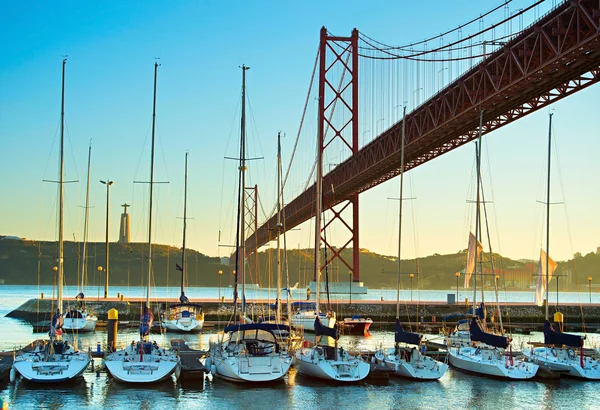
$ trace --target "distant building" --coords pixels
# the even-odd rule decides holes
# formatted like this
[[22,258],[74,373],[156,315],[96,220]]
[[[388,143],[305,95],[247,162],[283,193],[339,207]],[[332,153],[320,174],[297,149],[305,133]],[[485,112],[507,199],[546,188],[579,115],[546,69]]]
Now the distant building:
[[228,257],[221,257],[220,260],[221,265],[229,265],[230,258]]
[[127,208],[131,205],[123,204],[124,211],[121,215],[120,231],[119,236],[119,243],[124,243],[126,244],[130,243],[130,214],[127,213]]

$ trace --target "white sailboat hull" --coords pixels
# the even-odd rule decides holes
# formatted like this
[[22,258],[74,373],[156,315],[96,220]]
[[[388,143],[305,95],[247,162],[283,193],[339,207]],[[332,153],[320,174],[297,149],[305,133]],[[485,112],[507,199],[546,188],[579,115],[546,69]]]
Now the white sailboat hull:
[[130,345],[125,349],[110,354],[104,359],[104,364],[111,375],[120,382],[129,383],[154,383],[159,382],[168,378],[175,373],[177,377],[180,370],[180,361],[178,356],[173,352],[154,347],[150,354],[139,354],[134,345]]
[[437,361],[430,357],[422,355],[417,349],[413,349],[407,357],[402,358],[401,355],[395,355],[395,347],[384,351],[379,349],[375,354],[375,359],[377,363],[382,364],[386,367],[393,370],[395,375],[406,378],[418,380],[437,380],[445,374],[448,368],[448,364]]
[[188,320],[181,319],[177,320],[165,320],[163,323],[164,327],[169,331],[182,332],[198,332],[203,328],[204,320],[198,320],[195,318],[191,318]]
[[[300,312],[293,315],[291,320],[292,326],[297,327],[302,327],[305,331],[309,331],[314,332],[314,323],[317,316],[315,312]],[[320,314],[319,317],[321,324],[326,327],[332,328],[336,325],[336,320],[335,316],[331,317],[324,314]]]
[[554,371],[566,372],[566,375],[577,378],[593,380],[600,380],[600,363],[596,360],[587,356],[583,356],[583,367],[581,364],[581,359],[573,349],[565,348],[537,347],[539,348],[524,349],[523,354],[533,362],[546,367]]
[[361,359],[350,356],[346,353],[341,355],[337,360],[325,359],[322,348],[303,348],[296,351],[294,358],[294,364],[298,372],[307,376],[345,383],[352,382],[357,382],[366,378],[370,370],[370,365]]
[[97,317],[93,315],[87,315],[81,318],[65,318],[64,320],[63,329],[67,331],[77,331],[79,332],[94,331],[96,327],[97,321]]
[[210,362],[214,369],[214,374],[223,379],[234,382],[270,382],[282,379],[287,373],[292,363],[292,358],[286,355],[280,354],[274,354],[267,356],[235,355],[229,356],[219,353],[211,354]]
[[500,378],[516,380],[525,380],[533,378],[536,374],[539,367],[537,364],[523,361],[506,357],[502,351],[496,349],[471,347],[451,347],[448,351],[449,361],[451,365],[459,369],[470,372]]
[[26,380],[37,383],[55,383],[68,381],[81,376],[88,366],[91,360],[89,353],[78,352],[62,355],[54,355],[55,357],[51,359],[44,359],[43,353],[29,352],[31,353],[24,353],[16,358],[13,364],[14,369]]

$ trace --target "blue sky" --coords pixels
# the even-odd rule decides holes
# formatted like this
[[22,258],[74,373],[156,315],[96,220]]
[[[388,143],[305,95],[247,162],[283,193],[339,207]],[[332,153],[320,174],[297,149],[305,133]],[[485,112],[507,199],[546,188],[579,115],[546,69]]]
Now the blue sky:
[[[317,49],[320,27],[324,25],[333,33],[348,36],[353,28],[389,44],[405,44],[444,32],[500,4],[496,1],[474,3],[465,1],[421,3],[340,1],[322,2],[223,2],[219,1],[145,2],[5,2],[0,17],[0,45],[4,53],[0,65],[0,171],[5,176],[0,183],[0,233],[50,241],[55,237],[56,187],[41,180],[56,178],[60,111],[60,75],[62,55],[68,55],[66,98],[67,139],[66,148],[66,178],[81,182],[66,186],[66,238],[81,238],[88,142],[93,142],[90,240],[104,240],[105,187],[97,181],[108,178],[116,182],[111,189],[111,238],[117,239],[120,203],[131,203],[133,240],[146,240],[147,190],[132,181],[148,179],[154,57],[160,57],[158,92],[156,180],[170,182],[158,188],[155,241],[180,246],[182,202],[184,152],[190,150],[190,247],[211,255],[228,254],[217,242],[220,230],[223,245],[232,242],[235,164],[222,158],[236,155],[239,124],[240,64],[252,66],[248,74],[250,155],[265,157],[250,165],[249,182],[258,184],[262,204],[268,214],[275,198],[275,138],[279,129],[287,135],[283,142],[284,163],[292,150]],[[485,141],[484,171],[494,199],[489,220],[493,246],[512,258],[538,258],[543,232],[543,208],[535,201],[544,199],[547,111],[543,110],[491,134]],[[596,85],[553,105],[558,160],[562,171],[553,173],[553,202],[566,202],[552,207],[552,256],[562,260],[574,251],[589,252],[600,246],[597,190],[599,130],[593,126],[600,89]],[[405,256],[455,252],[465,247],[473,208],[465,203],[472,191],[473,147],[471,143],[409,173],[411,196],[418,197],[406,206]],[[397,203],[386,198],[397,195],[398,181],[391,181],[361,195],[361,246],[384,254],[396,254]],[[298,157],[286,195],[290,199],[301,191],[314,157],[314,102],[310,102],[308,126],[300,141]],[[360,126],[365,139],[397,120],[399,109],[391,115],[378,114]],[[312,247],[309,223],[289,235],[290,246]],[[426,81],[430,90],[449,79],[449,70],[443,68]],[[552,6],[550,1],[523,17],[525,26]],[[533,2],[515,0],[509,5],[511,13]],[[339,160],[334,153],[327,156],[325,163]]]

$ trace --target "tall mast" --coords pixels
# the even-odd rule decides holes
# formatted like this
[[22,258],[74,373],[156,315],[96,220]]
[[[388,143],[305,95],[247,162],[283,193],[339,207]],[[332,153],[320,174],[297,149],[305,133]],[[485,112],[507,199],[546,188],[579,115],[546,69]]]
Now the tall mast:
[[154,173],[154,161],[155,139],[156,105],[157,75],[159,64],[155,61],[154,74],[153,108],[152,120],[151,153],[150,184],[149,205],[148,241],[148,265],[147,288],[145,305],[148,310],[150,307],[150,285],[152,269],[152,244],[151,240],[152,236],[152,215],[153,195]]
[[282,226],[281,219],[281,154],[280,133],[279,131],[277,139],[278,143],[277,158],[277,221],[276,225],[277,233],[277,270],[276,268],[277,276],[277,304],[276,319],[277,323],[281,323],[281,311],[282,313],[281,304],[281,259],[280,238]]
[[83,246],[81,268],[81,287],[80,291],[84,293],[85,276],[86,270],[86,254],[88,235],[88,229],[89,207],[90,185],[90,179],[91,157],[91,140],[90,143],[88,153],[87,185],[86,190],[85,214],[84,223]]
[[546,298],[545,319],[549,321],[549,251],[549,241],[550,237],[549,233],[550,221],[550,191],[551,169],[551,133],[552,119],[553,113],[550,113],[549,116],[548,139],[548,158],[547,181],[546,214],[547,212],[546,225],[546,271],[545,277],[546,283]]
[[241,120],[240,165],[239,169],[240,175],[240,204],[239,204],[241,212],[240,217],[239,236],[238,257],[240,261],[239,272],[241,274],[242,282],[242,316],[246,315],[245,281],[245,190],[246,152],[246,120],[245,116],[246,90],[246,71],[251,68],[242,64],[242,105]]
[[185,168],[184,191],[184,205],[183,228],[183,233],[182,256],[181,283],[181,292],[182,298],[184,295],[184,288],[185,272],[187,268],[186,263],[186,237],[187,215],[187,178],[188,158],[189,152],[185,152]]
[[62,317],[63,289],[63,275],[64,238],[64,156],[64,129],[65,85],[65,76],[67,59],[65,58],[62,65],[62,81],[61,104],[60,146],[59,175],[59,239],[58,272],[58,312]]
[[401,145],[400,175],[399,200],[399,216],[398,239],[398,265],[397,288],[396,313],[396,318],[399,319],[400,315],[400,305],[399,301],[400,297],[400,285],[401,263],[401,243],[402,221],[403,190],[404,163],[405,143],[405,128],[406,110],[406,106],[404,106],[403,111]]
[[[480,187],[481,187],[480,169],[481,163],[481,145],[483,121],[483,110],[480,110],[478,137],[476,144],[476,158],[477,180],[476,187],[477,191],[476,198],[476,231],[475,236],[476,240],[475,247],[475,252],[474,267],[475,271],[473,275],[474,279],[473,315],[476,315],[477,278],[477,267],[479,246],[481,233],[480,213],[481,191]],[[483,282],[482,284],[482,304],[483,302]],[[480,262],[480,270],[482,275],[481,266],[481,259]],[[482,283],[483,281],[483,275],[482,277]]]

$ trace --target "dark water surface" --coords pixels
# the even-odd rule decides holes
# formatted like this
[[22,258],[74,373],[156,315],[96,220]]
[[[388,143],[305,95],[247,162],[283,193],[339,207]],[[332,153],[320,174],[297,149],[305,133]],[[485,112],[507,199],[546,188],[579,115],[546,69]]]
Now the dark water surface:
[[[68,384],[48,386],[40,386],[21,381],[0,386],[0,399],[8,404],[10,409],[170,409],[348,409],[578,409],[600,409],[600,383],[564,379],[548,382],[540,381],[510,382],[477,377],[450,369],[444,377],[436,382],[415,382],[393,378],[386,387],[364,383],[353,385],[341,385],[329,384],[300,375],[292,368],[287,377],[278,383],[263,385],[240,385],[216,379],[212,381],[166,382],[151,386],[134,386],[120,384],[103,372],[99,374],[89,371],[78,381]],[[17,320],[4,317],[6,313],[37,294],[37,287],[0,288],[0,350],[9,350],[46,335],[42,333],[33,333],[30,325]],[[375,328],[370,338],[342,336],[340,343],[344,348],[361,349],[374,349],[381,344],[391,347],[394,334]],[[207,328],[205,333],[183,336],[192,347],[206,349],[214,330]],[[106,336],[103,329],[79,338],[80,346],[95,348],[97,342],[104,342]],[[137,338],[137,328],[120,330],[119,343],[127,343]],[[183,337],[176,334],[151,336],[164,346],[172,338]],[[540,339],[539,333],[526,338]],[[598,335],[590,335],[593,345]],[[95,364],[99,365],[101,360],[95,358]]]

